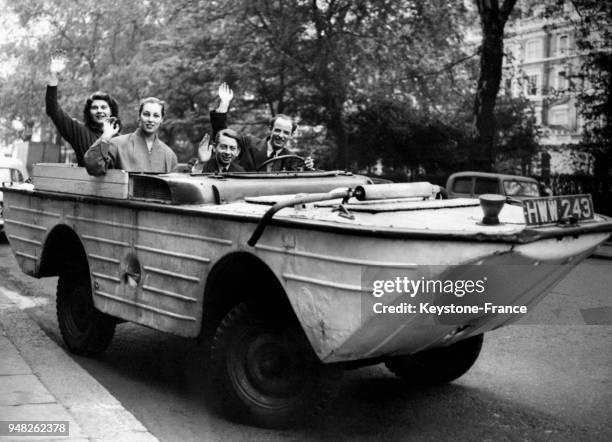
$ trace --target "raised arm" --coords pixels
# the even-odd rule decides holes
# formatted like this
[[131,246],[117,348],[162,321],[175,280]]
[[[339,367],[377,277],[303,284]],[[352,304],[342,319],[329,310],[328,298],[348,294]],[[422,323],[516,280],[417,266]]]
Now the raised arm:
[[66,57],[62,51],[56,51],[51,57],[47,82],[47,87],[45,100],[46,106],[46,113],[52,120],[62,136],[66,139],[72,128],[75,123],[72,118],[61,109],[57,100],[57,88],[59,81],[59,76],[66,66]]
[[211,112],[210,115],[212,130],[212,139],[214,140],[217,133],[221,130],[227,128],[227,114],[231,101],[233,98],[233,92],[227,83],[222,83],[218,88],[219,103],[218,108]]
[[218,95],[220,100],[219,105],[216,110],[216,112],[221,113],[227,113],[232,99],[234,95],[232,90],[227,83],[222,83],[219,87],[218,91]]
[[58,92],[59,75],[65,69],[66,63],[65,55],[61,52],[56,52],[51,58],[47,83],[45,102],[46,112],[54,124],[60,135],[71,145],[75,152],[79,165],[83,166],[83,156],[91,141],[87,142],[87,138],[91,138],[84,124],[67,114],[60,106],[57,98]]
[[210,159],[212,155],[212,146],[210,143],[210,136],[206,133],[199,144],[198,149],[198,156],[189,162],[191,166],[190,173],[201,173],[207,163]]

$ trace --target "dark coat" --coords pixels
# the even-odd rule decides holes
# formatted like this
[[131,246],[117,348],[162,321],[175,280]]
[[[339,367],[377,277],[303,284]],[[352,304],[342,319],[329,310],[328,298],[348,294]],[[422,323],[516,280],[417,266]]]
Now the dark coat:
[[102,127],[95,127],[89,126],[69,116],[60,106],[57,100],[57,86],[47,86],[45,100],[47,114],[51,119],[63,139],[67,141],[72,147],[76,155],[78,165],[84,167],[84,156],[88,149],[99,139],[102,134]]
[[[237,159],[238,163],[247,171],[256,171],[258,166],[265,162],[268,158],[267,153],[267,145],[269,138],[260,138],[249,135],[241,135],[238,139],[238,144],[241,151]],[[210,114],[213,136],[213,140],[217,132],[227,127],[227,113],[219,113],[213,110]],[[275,162],[271,164],[273,171],[287,170],[292,171],[301,170],[302,162],[296,159],[288,159]],[[293,154],[288,149],[282,148],[277,156]]]
[[[220,168],[217,161],[214,155],[210,160],[205,163],[195,163],[190,173],[219,173]],[[245,172],[244,168],[242,167],[234,161],[229,165],[227,172]]]

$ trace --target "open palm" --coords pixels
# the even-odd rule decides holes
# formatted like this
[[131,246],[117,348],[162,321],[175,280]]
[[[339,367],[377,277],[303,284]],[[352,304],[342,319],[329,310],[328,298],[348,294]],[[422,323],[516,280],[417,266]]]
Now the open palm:
[[199,144],[198,151],[198,158],[200,162],[206,162],[210,160],[212,153],[212,145],[209,144],[210,138],[209,134],[205,134]]
[[63,71],[66,67],[67,62],[67,58],[64,51],[57,51],[51,56],[50,69],[50,73],[57,74]]

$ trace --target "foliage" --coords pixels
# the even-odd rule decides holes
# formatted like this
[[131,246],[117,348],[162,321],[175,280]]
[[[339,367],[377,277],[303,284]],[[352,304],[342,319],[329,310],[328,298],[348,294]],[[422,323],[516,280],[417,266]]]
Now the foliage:
[[495,118],[497,133],[494,154],[495,162],[494,167],[495,171],[503,173],[518,173],[524,175],[530,174],[531,161],[540,149],[538,142],[539,131],[535,121],[533,105],[524,97],[515,98],[505,94],[499,97],[496,105]]
[[612,39],[612,24],[610,20],[612,13],[612,3],[608,1],[588,0],[546,0],[548,1],[533,3],[538,8],[541,16],[549,19],[562,18],[570,22],[575,30],[575,41],[581,60],[580,69],[569,76],[570,86],[567,92],[576,97],[582,121],[582,141],[576,147],[574,166],[580,169],[584,162],[584,153],[588,154],[595,162],[594,174],[604,178],[612,175],[612,54],[610,46]]
[[20,37],[2,47],[4,57],[16,61],[13,75],[9,76],[3,84],[0,94],[11,118],[19,117],[27,121],[45,121],[43,100],[46,75],[50,57],[54,50],[65,50],[69,63],[60,82],[61,102],[66,111],[76,117],[80,117],[85,97],[96,89],[110,90],[127,111],[122,113],[122,118],[129,128],[134,126],[137,115],[134,109],[139,98],[150,93],[150,71],[139,56],[142,43],[156,34],[164,9],[156,2],[132,0],[124,0],[119,8],[114,0],[84,0],[77,2],[66,0],[57,0],[42,2],[35,0],[22,0],[9,3],[11,12],[17,16],[20,24],[26,31]]
[[[315,154],[318,166],[368,168],[382,158],[388,170],[439,173],[469,166],[476,155],[471,132],[479,52],[464,43],[465,29],[473,24],[475,17],[462,1],[434,0],[427,3],[415,0],[157,0],[125,0],[119,8],[114,0],[51,0],[42,3],[35,0],[12,1],[9,8],[28,32],[4,47],[6,57],[16,60],[18,75],[9,76],[0,88],[6,118],[48,122],[44,114],[44,76],[52,49],[65,49],[71,63],[60,85],[61,103],[71,115],[80,116],[84,97],[94,89],[106,89],[118,98],[126,131],[135,128],[137,99],[150,95],[162,97],[170,104],[162,135],[184,160],[189,158],[202,135],[210,131],[208,109],[215,106],[217,87],[221,81],[229,82],[235,93],[229,122],[242,131],[259,135],[265,134],[269,117],[280,112],[295,116],[302,125],[296,146],[299,152]],[[507,124],[494,134],[500,145],[490,152],[497,157],[498,147],[519,152],[530,128],[517,111],[501,118]]]
[[612,39],[612,25],[609,20],[612,15],[612,3],[590,0],[572,2],[580,17],[576,42],[579,49],[586,53],[581,69],[576,79],[581,87],[577,89],[581,115],[584,120],[582,149],[595,157],[595,174],[606,177],[612,175],[612,54],[610,46]]
[[[262,0],[253,1],[228,0],[215,3],[215,11],[195,12],[197,19],[191,17],[175,22],[186,35],[181,46],[179,59],[196,61],[203,82],[210,81],[216,85],[220,79],[230,82],[237,93],[236,108],[232,113],[233,120],[249,131],[257,130],[268,117],[280,112],[296,115],[307,125],[324,124],[339,153],[333,160],[336,166],[345,167],[347,155],[347,116],[354,111],[357,102],[375,95],[385,97],[400,96],[405,100],[418,101],[425,115],[437,110],[445,96],[452,95],[459,82],[449,69],[446,76],[435,75],[440,68],[463,56],[461,49],[461,20],[465,18],[464,10],[451,1],[436,0],[427,8],[419,2],[410,1],[286,0],[282,1]],[[171,77],[186,79],[186,85],[197,85],[175,68]],[[208,32],[203,36],[194,29],[206,22]],[[213,75],[206,70],[214,66]],[[218,51],[209,51],[214,46]]]
[[423,168],[431,174],[454,169],[461,160],[459,147],[465,135],[460,130],[440,120],[428,119],[416,109],[404,103],[385,100],[362,106],[348,118],[352,129],[349,137],[350,155],[351,160],[361,170],[372,164],[379,158],[385,158],[386,173],[397,169],[403,170],[407,164],[413,166],[406,171],[410,176],[418,175]]
[[[412,165],[404,174],[412,176],[419,175],[424,169],[428,174],[441,175],[450,172],[473,167],[472,160],[475,150],[471,129],[471,105],[474,99],[472,94],[466,94],[461,102],[456,104],[460,109],[453,114],[448,113],[444,119],[436,119],[422,115],[418,110],[405,103],[387,100],[366,103],[349,116],[350,135],[349,140],[351,162],[359,169],[365,169],[379,158],[385,158],[386,174],[397,168],[401,170],[407,165]],[[502,96],[498,101],[493,118],[496,122],[495,147],[493,151],[495,171],[527,174],[532,157],[540,150],[537,141],[538,132],[530,102],[524,98],[513,98],[509,96]]]

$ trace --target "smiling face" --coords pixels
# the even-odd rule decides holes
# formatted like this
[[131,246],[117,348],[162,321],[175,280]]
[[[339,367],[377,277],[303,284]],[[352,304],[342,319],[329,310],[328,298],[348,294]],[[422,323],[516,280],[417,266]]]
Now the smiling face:
[[291,120],[285,118],[279,117],[274,122],[271,131],[270,141],[274,150],[278,150],[286,146],[287,142],[291,139],[292,135],[293,127]]
[[145,103],[142,107],[139,117],[139,126],[141,130],[146,135],[153,135],[158,131],[161,124],[163,120],[162,111],[162,105],[158,103]]
[[111,116],[111,110],[108,102],[104,100],[97,99],[92,101],[89,110],[91,117],[92,121],[98,124],[102,124],[104,120]]
[[238,144],[236,139],[220,134],[219,139],[215,146],[216,158],[219,165],[226,167],[232,162],[234,158],[238,156],[239,152]]

